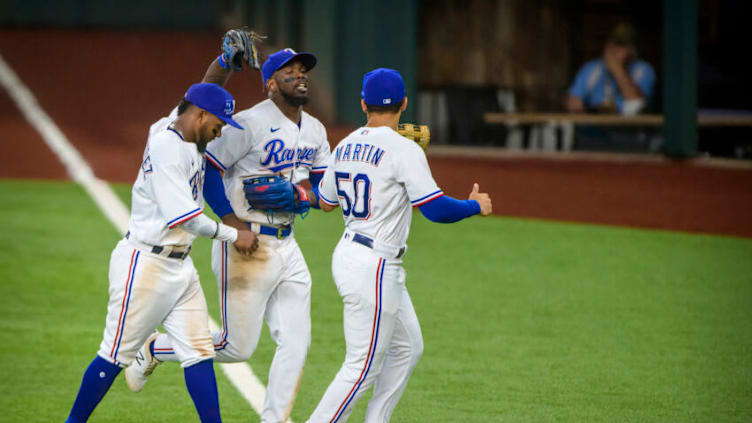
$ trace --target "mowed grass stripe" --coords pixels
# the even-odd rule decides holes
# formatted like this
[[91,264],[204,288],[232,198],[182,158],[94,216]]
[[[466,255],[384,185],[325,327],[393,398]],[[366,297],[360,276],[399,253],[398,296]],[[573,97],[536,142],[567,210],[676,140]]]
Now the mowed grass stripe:
[[[84,371],[97,352],[104,327],[108,294],[108,270],[110,253],[120,237],[115,228],[104,217],[82,188],[72,183],[0,180],[0,218],[7,224],[0,237],[0,388],[0,422],[39,422],[64,421],[74,400]],[[176,365],[157,369],[155,376],[141,393],[135,394],[127,390],[122,374],[91,418],[95,422],[198,422],[193,404],[185,388],[182,369]],[[228,423],[258,419],[221,371],[217,371],[223,416]]]
[[[752,411],[752,240],[689,234],[499,218],[475,219],[452,225],[434,225],[416,213],[405,262],[408,287],[424,332],[425,352],[391,421],[395,422],[528,421],[750,421]],[[0,239],[0,295],[2,331],[2,408],[11,421],[62,421],[72,401],[82,373],[100,342],[106,304],[107,261],[118,236],[78,187],[63,183],[1,181],[0,185],[1,211],[10,228]],[[340,300],[330,276],[330,255],[342,231],[342,215],[313,212],[295,228],[313,278],[312,311],[313,339],[293,419],[305,422],[336,372],[344,356]],[[142,394],[131,394],[120,380],[95,415],[95,421],[197,421],[178,365],[162,365]],[[209,241],[198,240],[192,253],[214,318],[218,318],[217,288],[209,263]],[[224,421],[259,421],[218,371]],[[265,332],[250,363],[260,378],[266,380],[275,345]],[[363,421],[366,397],[358,405],[350,421]],[[116,186],[117,193],[129,204],[129,186]]]

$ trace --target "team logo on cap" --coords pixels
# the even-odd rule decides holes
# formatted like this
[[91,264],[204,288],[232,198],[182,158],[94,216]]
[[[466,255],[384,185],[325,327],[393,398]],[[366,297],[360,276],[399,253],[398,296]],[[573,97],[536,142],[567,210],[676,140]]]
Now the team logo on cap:
[[391,104],[391,98],[385,98],[387,99],[383,99],[382,102],[384,104]]
[[234,99],[232,100],[226,100],[225,109],[224,107],[224,112],[226,115],[230,115],[234,113],[235,105],[235,101]]
[[297,52],[291,48],[285,48],[284,51],[285,51],[292,54],[297,54]]

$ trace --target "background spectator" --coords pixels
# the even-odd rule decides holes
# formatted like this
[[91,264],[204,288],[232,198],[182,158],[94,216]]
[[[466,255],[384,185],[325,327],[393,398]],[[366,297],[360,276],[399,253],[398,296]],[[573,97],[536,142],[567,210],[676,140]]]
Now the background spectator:
[[611,32],[604,46],[603,57],[589,61],[580,68],[569,90],[565,105],[567,111],[575,113],[580,112],[619,113],[625,115],[635,115],[644,110],[650,103],[656,83],[655,71],[650,64],[637,58],[636,47],[636,33],[631,25],[623,23],[616,26]]

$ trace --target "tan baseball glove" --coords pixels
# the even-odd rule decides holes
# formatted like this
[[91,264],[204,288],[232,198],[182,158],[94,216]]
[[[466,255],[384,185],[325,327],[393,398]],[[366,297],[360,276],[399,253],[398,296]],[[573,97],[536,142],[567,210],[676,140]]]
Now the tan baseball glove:
[[397,132],[401,135],[415,142],[425,151],[428,147],[430,143],[430,131],[427,125],[417,125],[409,123],[404,124],[399,124]]

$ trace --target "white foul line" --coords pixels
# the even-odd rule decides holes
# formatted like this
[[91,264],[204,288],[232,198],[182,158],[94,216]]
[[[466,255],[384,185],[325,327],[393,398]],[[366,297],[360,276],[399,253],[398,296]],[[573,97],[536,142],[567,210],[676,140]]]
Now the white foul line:
[[[39,104],[34,96],[0,55],[0,81],[32,127],[36,129],[50,148],[59,158],[73,180],[84,188],[110,222],[124,235],[127,230],[129,218],[129,210],[106,182],[96,177],[88,164]],[[231,382],[260,416],[266,392],[264,386],[246,362],[239,363],[220,363],[221,367]],[[220,328],[215,321],[209,317],[211,331],[216,331]]]

